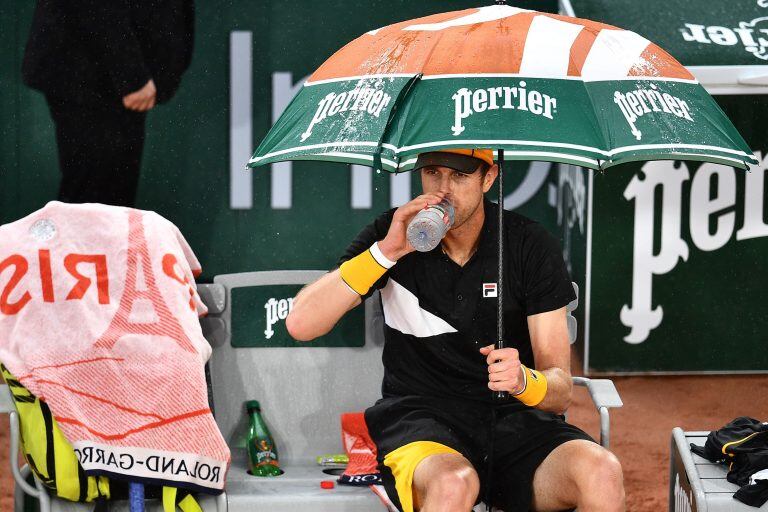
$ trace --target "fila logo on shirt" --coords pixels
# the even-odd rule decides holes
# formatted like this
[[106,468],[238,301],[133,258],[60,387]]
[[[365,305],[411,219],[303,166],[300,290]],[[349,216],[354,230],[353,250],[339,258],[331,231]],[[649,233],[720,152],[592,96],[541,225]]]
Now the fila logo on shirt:
[[494,298],[498,297],[497,288],[497,283],[483,283],[483,287],[482,292],[484,298]]

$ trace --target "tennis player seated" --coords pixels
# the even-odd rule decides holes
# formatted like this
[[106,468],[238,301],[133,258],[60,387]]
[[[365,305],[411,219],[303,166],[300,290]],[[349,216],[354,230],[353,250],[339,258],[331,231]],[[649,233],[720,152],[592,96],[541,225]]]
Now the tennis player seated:
[[[578,506],[579,512],[624,511],[625,503],[622,469],[616,457],[562,417],[571,402],[570,350],[565,308],[575,297],[559,244],[540,224],[510,211],[504,211],[504,348],[494,349],[497,336],[498,206],[484,198],[499,174],[490,150],[455,150],[420,154],[414,169],[420,171],[423,193],[403,206],[384,213],[363,229],[339,259],[340,266],[300,291],[286,322],[292,337],[306,342],[327,333],[343,315],[380,289],[385,323],[383,396],[364,413],[369,431],[378,448],[379,466],[389,497],[402,512],[466,512],[481,500],[507,512],[570,510]],[[418,211],[447,199],[455,209],[455,221],[438,247],[428,252],[416,252],[406,239],[406,228]],[[494,391],[508,391],[508,400],[493,401]]]

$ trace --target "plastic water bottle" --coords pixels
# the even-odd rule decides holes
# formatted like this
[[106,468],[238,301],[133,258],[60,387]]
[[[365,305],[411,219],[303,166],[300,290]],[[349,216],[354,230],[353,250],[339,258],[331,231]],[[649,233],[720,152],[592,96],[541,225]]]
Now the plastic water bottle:
[[[446,234],[453,224],[455,211],[453,206],[445,199],[436,205],[432,205],[418,212],[408,226],[406,235],[409,242],[417,251],[424,252],[428,252],[435,248]],[[448,223],[443,219],[448,216]]]

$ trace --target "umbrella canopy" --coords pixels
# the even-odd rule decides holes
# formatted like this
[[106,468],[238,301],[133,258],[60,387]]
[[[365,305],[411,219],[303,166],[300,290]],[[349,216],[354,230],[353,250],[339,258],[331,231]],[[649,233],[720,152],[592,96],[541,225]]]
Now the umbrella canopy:
[[664,50],[634,32],[591,21],[521,9],[503,4],[428,16],[368,32],[339,50],[312,75],[250,159],[250,167],[286,160],[326,160],[364,164],[394,172],[411,170],[417,154],[441,148],[473,147],[503,150],[506,159],[554,161],[601,169],[629,161],[667,159],[712,161],[746,169],[749,163],[757,163],[747,144],[699,82]]

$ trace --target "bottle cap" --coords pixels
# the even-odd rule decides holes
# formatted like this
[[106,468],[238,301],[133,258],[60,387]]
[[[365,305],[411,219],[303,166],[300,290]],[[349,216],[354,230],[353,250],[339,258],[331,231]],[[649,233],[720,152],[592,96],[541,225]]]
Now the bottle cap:
[[248,411],[255,410],[260,411],[260,403],[256,400],[250,400],[246,402],[246,407]]
[[335,482],[331,480],[324,480],[320,482],[320,485],[322,489],[333,489],[335,486]]

